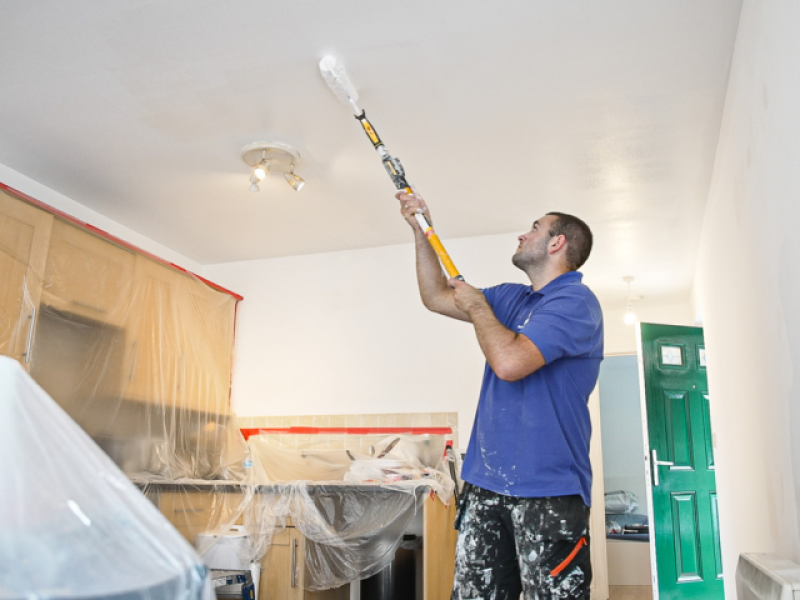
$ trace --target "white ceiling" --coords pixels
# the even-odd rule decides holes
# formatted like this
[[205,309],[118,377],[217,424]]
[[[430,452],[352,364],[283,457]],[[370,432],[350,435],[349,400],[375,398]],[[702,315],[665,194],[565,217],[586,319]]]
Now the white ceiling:
[[[553,209],[578,214],[593,227],[596,249],[585,269],[600,297],[628,294],[622,276],[635,275],[634,292],[664,302],[688,297],[740,11],[741,0],[596,0],[516,0],[502,3],[455,0],[410,0],[385,4],[360,0],[273,2],[257,1],[147,0],[0,0],[0,162],[201,264],[206,264],[408,243],[411,235],[398,216],[392,183],[358,124],[327,88],[316,66],[323,55],[332,54],[344,65],[371,120],[391,152],[402,160],[410,180],[429,201],[442,239],[509,233],[509,254],[532,220]],[[298,194],[273,172],[258,194],[248,193],[248,169],[239,156],[242,147],[256,141],[277,141],[293,145],[303,157],[296,170],[308,183]]]

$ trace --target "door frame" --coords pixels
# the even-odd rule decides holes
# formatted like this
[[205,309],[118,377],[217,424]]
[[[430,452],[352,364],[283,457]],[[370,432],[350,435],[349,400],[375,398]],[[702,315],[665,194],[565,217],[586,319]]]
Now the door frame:
[[638,372],[641,415],[641,422],[643,445],[642,451],[644,456],[644,468],[647,485],[645,486],[648,520],[651,525],[650,540],[650,554],[651,574],[652,596],[653,600],[659,600],[658,569],[656,558],[656,552],[655,535],[652,527],[654,512],[652,484],[652,472],[650,454],[649,432],[646,393],[646,386],[644,378],[644,367],[641,324],[638,320],[635,324],[637,366]]
[[592,426],[592,434],[590,442],[590,459],[592,470],[592,479],[591,502],[594,509],[590,511],[590,554],[593,574],[591,588],[591,600],[607,600],[609,596],[608,567],[606,539],[605,534],[605,511],[597,509],[604,506],[604,496],[605,490],[603,464],[599,381],[590,395],[588,404]]

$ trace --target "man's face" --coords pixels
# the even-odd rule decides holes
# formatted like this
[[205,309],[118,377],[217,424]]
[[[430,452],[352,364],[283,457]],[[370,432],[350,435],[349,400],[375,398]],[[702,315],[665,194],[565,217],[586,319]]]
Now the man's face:
[[528,267],[542,263],[546,261],[549,255],[548,250],[548,244],[551,239],[550,229],[558,217],[551,215],[547,215],[534,222],[530,231],[518,237],[519,243],[518,247],[512,259],[513,264],[524,271]]

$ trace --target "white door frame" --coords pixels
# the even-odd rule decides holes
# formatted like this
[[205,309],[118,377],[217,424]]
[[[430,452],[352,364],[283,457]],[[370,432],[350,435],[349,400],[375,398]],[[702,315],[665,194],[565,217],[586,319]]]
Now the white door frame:
[[599,382],[589,397],[588,405],[592,427],[592,433],[590,445],[590,459],[592,470],[592,486],[591,497],[592,509],[590,515],[590,552],[593,577],[591,587],[591,600],[608,600],[609,596],[608,571],[605,521],[604,484],[600,405]]

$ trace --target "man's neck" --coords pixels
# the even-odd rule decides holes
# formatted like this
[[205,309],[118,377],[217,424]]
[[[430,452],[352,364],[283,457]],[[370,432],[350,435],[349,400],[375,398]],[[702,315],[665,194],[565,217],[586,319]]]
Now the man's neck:
[[545,265],[541,270],[537,270],[527,273],[531,282],[533,291],[538,291],[557,278],[570,271],[566,267],[550,264],[552,265]]

